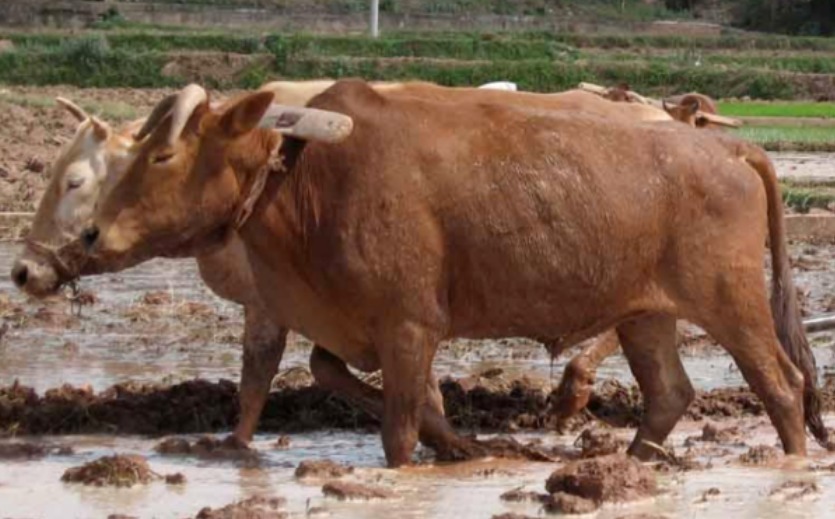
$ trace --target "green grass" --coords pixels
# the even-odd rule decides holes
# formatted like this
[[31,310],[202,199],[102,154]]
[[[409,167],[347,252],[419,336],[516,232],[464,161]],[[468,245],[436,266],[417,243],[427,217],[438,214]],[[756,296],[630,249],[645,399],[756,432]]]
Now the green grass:
[[[15,49],[0,55],[0,80],[12,84],[69,84],[81,86],[142,87],[179,86],[182,81],[162,76],[161,69],[177,53],[193,51],[248,54],[270,52],[275,58],[272,63],[258,63],[231,80],[215,81],[209,70],[205,80],[210,86],[250,88],[272,78],[307,79],[318,77],[362,77],[369,80],[424,80],[452,86],[472,85],[495,80],[516,81],[523,90],[553,92],[575,87],[581,80],[607,85],[624,82],[646,95],[658,96],[695,90],[716,98],[793,99],[820,95],[817,78],[758,66],[771,60],[749,54],[733,62],[734,54],[717,55],[732,60],[715,64],[707,59],[701,67],[692,66],[692,57],[713,52],[693,50],[704,44],[707,49],[733,43],[768,41],[770,45],[802,46],[797,41],[824,45],[817,39],[757,38],[746,40],[721,38],[684,38],[673,36],[582,35],[538,32],[516,33],[390,33],[377,40],[362,36],[329,36],[302,34],[245,34],[238,32],[167,32],[112,29],[87,32],[79,36],[50,32],[24,33],[9,31],[0,36],[14,42]],[[835,61],[820,52],[792,50],[793,67],[803,69],[808,63],[835,68]],[[656,45],[674,49],[665,56],[639,51],[642,45]],[[588,45],[598,45],[596,53],[577,49]],[[743,115],[730,106],[729,115]]]
[[760,127],[748,126],[735,130],[737,135],[758,144],[771,151],[790,151],[831,152],[835,151],[835,127],[772,126]]
[[801,185],[784,179],[780,184],[782,197],[785,204],[800,213],[806,213],[812,208],[828,209],[835,201],[835,189],[831,186],[823,186]]
[[835,118],[835,103],[789,102],[773,102],[769,103],[755,102],[719,102],[719,111],[724,115],[740,117],[804,117]]

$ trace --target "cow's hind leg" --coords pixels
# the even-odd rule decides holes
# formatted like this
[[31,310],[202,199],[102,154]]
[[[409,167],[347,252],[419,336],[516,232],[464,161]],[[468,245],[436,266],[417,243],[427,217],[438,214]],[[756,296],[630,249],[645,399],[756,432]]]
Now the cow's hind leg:
[[597,368],[603,360],[616,352],[620,345],[617,333],[611,330],[595,338],[593,342],[577,355],[567,364],[559,385],[552,405],[560,426],[569,418],[575,415],[586,407],[593,391]]
[[773,424],[777,430],[787,454],[805,455],[806,451],[804,424],[803,397],[804,380],[802,374],[794,365],[783,350],[776,335],[770,309],[767,302],[765,284],[761,272],[752,272],[750,276],[739,275],[732,282],[718,284],[717,303],[712,307],[719,310],[711,315],[703,316],[699,324],[730,353],[748,384],[762,401]]
[[[436,451],[439,460],[461,460],[486,455],[487,451],[474,442],[458,435],[445,418],[443,399],[436,378],[429,373],[426,390],[426,400],[422,408],[419,436],[420,442]],[[361,381],[349,371],[344,361],[317,345],[311,353],[310,364],[313,375],[320,387],[329,391],[355,405],[377,419],[382,419],[384,412],[384,400],[382,391]]]
[[286,344],[287,330],[272,324],[260,307],[249,305],[245,307],[245,323],[243,351],[243,365],[239,395],[240,409],[240,418],[232,437],[241,445],[245,445],[251,440],[267,398],[272,381],[278,369]]
[[694,398],[694,390],[682,365],[676,345],[676,318],[668,315],[649,315],[637,318],[619,325],[617,330],[623,349],[631,370],[638,382],[644,399],[644,416],[634,440],[629,449],[629,453],[641,459],[648,459],[658,452],[657,446],[662,445],[666,438]]

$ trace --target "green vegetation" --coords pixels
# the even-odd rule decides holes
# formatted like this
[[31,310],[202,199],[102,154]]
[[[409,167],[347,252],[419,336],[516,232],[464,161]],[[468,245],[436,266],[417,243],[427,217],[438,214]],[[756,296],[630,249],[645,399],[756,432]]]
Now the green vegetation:
[[[241,34],[230,32],[123,28],[124,22],[115,16],[101,23],[112,27],[76,36],[53,32],[31,33],[8,32],[0,37],[11,41],[15,48],[0,54],[0,82],[30,84],[66,83],[82,86],[114,86],[137,87],[178,86],[195,79],[179,75],[183,67],[162,74],[165,65],[201,52],[199,80],[212,86],[249,88],[274,78],[298,79],[357,76],[372,80],[426,80],[448,85],[469,85],[498,80],[513,80],[526,90],[550,92],[574,87],[580,80],[604,84],[626,83],[647,95],[663,95],[696,90],[717,98],[793,99],[831,96],[825,84],[804,72],[835,71],[835,59],[825,49],[835,53],[835,41],[821,38],[745,37],[734,36],[686,38],[676,36],[592,35],[537,32],[505,33],[390,33],[377,40],[362,36],[327,36],[303,34]],[[230,71],[228,66],[215,78],[211,60],[225,61],[227,52],[253,56],[253,60],[239,60],[242,69]]]
[[[719,107],[721,114],[738,117],[796,117],[835,118],[835,103],[784,102],[763,103],[759,102],[720,102]],[[835,127],[829,130],[835,135]]]
[[808,212],[811,208],[828,209],[835,203],[835,187],[826,185],[799,184],[789,181],[781,181],[781,193],[785,204],[797,212],[804,213]]
[[771,151],[835,151],[835,127],[787,126],[772,126],[768,127],[748,126],[735,130],[736,134],[746,139],[756,143]]

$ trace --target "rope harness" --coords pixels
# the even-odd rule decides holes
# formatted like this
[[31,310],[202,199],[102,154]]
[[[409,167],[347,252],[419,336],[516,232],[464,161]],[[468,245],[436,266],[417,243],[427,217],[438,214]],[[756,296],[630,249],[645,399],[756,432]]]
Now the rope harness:
[[250,186],[246,197],[241,205],[236,212],[232,227],[234,231],[238,231],[244,226],[251,216],[257,203],[264,191],[267,179],[270,174],[287,171],[282,159],[278,152],[279,147],[277,145],[270,154],[270,158],[265,165],[258,170]]

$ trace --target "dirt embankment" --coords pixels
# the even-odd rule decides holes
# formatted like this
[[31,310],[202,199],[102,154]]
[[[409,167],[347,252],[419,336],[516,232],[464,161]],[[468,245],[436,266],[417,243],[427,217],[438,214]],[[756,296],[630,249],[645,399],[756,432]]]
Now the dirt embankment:
[[173,91],[164,89],[92,88],[84,89],[67,86],[41,87],[16,87],[0,87],[0,212],[22,212],[33,211],[48,181],[50,165],[64,144],[72,139],[79,122],[56,104],[55,97],[61,96],[72,100],[93,115],[97,115],[117,129],[121,123],[146,115],[157,102]]
[[[119,384],[97,394],[88,389],[65,386],[39,395],[29,388],[17,385],[0,388],[0,431],[17,434],[59,434],[92,433],[147,434],[155,435],[222,431],[234,427],[239,412],[237,386],[229,381],[212,382],[195,380],[171,386]],[[556,417],[549,404],[552,393],[540,383],[525,380],[480,380],[474,385],[471,380],[445,379],[441,384],[448,416],[454,425],[465,430],[486,431],[553,430],[556,426]],[[294,432],[322,429],[375,429],[378,425],[373,418],[314,385],[283,388],[270,394],[260,425],[261,431]],[[571,426],[578,429],[596,417],[613,425],[636,426],[640,421],[642,406],[637,388],[624,386],[615,382],[605,382],[591,400],[588,414],[577,417]],[[764,414],[764,410],[758,399],[746,388],[733,388],[700,393],[688,411],[687,418],[729,418]],[[829,379],[823,388],[824,406],[827,411],[835,410],[835,380]]]

